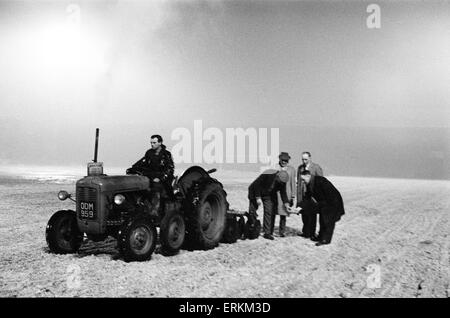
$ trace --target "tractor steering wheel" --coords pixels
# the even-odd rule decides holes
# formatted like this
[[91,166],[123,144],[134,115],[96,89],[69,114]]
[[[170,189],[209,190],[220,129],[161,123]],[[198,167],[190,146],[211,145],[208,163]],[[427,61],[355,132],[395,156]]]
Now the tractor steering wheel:
[[143,176],[143,172],[139,170],[132,168],[130,168],[126,170],[126,174],[133,174]]

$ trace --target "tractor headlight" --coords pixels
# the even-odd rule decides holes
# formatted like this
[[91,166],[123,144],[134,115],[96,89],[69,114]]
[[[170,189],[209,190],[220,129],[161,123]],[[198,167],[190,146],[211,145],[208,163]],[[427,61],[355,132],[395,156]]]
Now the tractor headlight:
[[116,205],[121,205],[125,200],[125,196],[121,194],[118,194],[114,196],[114,201]]
[[65,200],[70,197],[70,195],[67,191],[63,190],[62,190],[58,192],[58,198],[63,201],[64,200]]

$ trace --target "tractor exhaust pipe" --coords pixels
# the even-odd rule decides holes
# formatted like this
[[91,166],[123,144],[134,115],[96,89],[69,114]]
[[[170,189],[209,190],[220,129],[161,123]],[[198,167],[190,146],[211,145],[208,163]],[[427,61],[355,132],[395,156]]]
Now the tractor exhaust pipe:
[[93,162],[95,163],[97,162],[98,152],[98,148],[99,132],[99,128],[96,128],[96,136],[95,143],[94,158]]
[[103,175],[103,163],[101,162],[97,162],[98,154],[98,148],[99,132],[99,128],[96,128],[96,135],[95,144],[94,157],[93,162],[89,162],[87,165],[87,175],[90,176],[94,176]]

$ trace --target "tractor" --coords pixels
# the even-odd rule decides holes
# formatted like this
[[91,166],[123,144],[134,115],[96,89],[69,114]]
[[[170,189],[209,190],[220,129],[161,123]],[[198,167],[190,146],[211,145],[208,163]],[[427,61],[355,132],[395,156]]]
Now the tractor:
[[125,261],[144,261],[150,259],[159,240],[162,253],[168,255],[175,255],[181,248],[206,250],[216,247],[220,242],[233,243],[240,238],[256,239],[259,235],[261,227],[260,221],[248,217],[248,212],[230,210],[227,200],[227,194],[220,182],[210,176],[216,169],[207,171],[199,166],[191,166],[180,177],[173,180],[170,191],[161,197],[161,207],[156,215],[151,214],[151,201],[148,197],[152,187],[149,178],[136,171],[131,174],[115,176],[110,176],[103,173],[103,163],[97,161],[99,128],[96,129],[94,160],[87,165],[87,175],[76,182],[75,197],[63,189],[57,194],[60,200],[70,199],[75,202],[76,210],[61,210],[54,213],[49,220],[46,229],[46,241],[51,252],[59,254],[76,253],[86,238],[96,242],[105,240],[109,236],[116,238],[119,251]]

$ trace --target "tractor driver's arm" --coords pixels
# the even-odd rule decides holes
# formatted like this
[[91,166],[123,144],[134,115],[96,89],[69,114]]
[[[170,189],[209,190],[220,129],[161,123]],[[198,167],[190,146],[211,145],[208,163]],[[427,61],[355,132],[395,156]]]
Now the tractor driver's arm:
[[136,173],[136,171],[142,171],[145,167],[146,157],[144,156],[132,165],[130,169],[129,167],[126,171],[127,174],[132,173]]
[[167,150],[165,155],[164,162],[164,170],[160,177],[160,180],[163,181],[163,182],[172,180],[174,176],[174,163],[170,152],[168,151]]
[[146,159],[146,157],[145,156],[143,157],[131,166],[134,168],[141,168],[145,165]]

